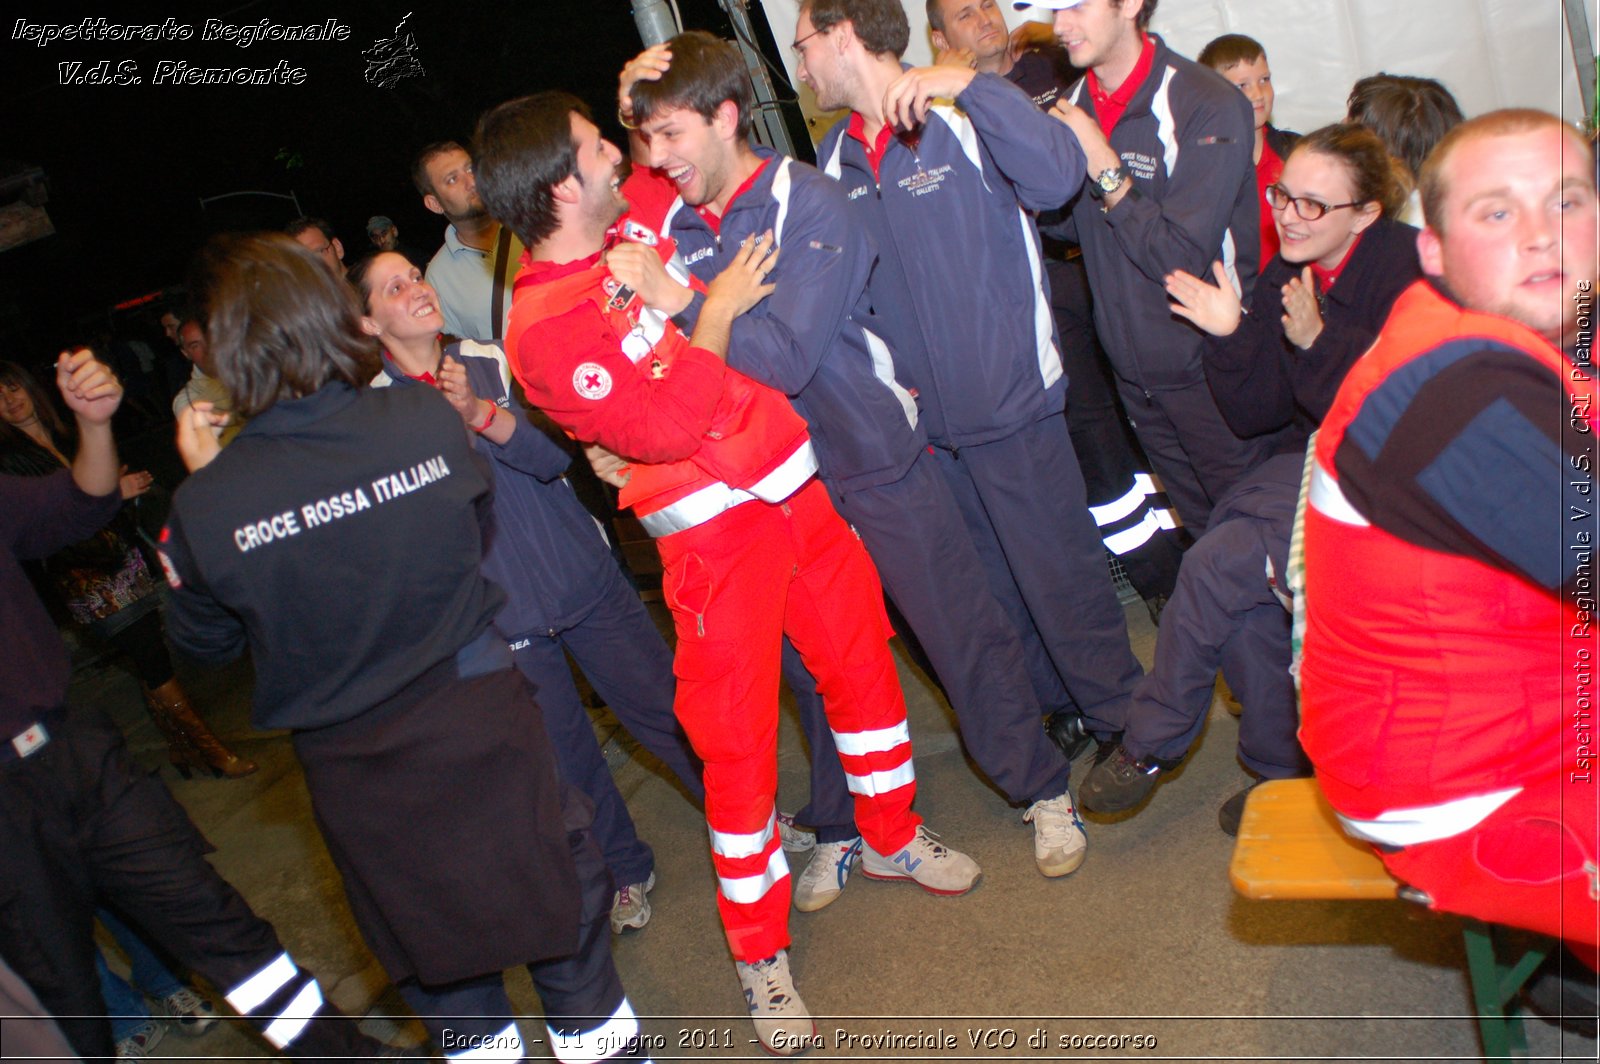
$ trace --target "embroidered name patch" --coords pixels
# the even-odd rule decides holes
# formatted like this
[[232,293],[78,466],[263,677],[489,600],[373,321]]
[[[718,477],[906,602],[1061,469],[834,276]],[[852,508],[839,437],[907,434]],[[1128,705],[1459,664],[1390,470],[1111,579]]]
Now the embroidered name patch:
[[608,370],[596,363],[586,362],[577,367],[572,378],[573,387],[579,396],[591,400],[599,400],[605,398],[612,389],[612,379]]

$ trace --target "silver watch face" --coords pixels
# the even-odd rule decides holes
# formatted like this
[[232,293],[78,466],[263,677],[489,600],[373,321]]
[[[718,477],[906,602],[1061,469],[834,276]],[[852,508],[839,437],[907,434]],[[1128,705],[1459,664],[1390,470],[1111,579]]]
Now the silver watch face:
[[1103,192],[1109,193],[1115,191],[1121,184],[1124,179],[1121,167],[1103,170],[1096,178],[1097,183]]

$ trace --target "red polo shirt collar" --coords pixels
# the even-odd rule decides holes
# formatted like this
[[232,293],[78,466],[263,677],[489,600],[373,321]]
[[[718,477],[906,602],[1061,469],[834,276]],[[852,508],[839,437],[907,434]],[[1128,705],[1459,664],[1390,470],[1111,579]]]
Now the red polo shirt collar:
[[771,161],[770,159],[763,159],[758,166],[736,190],[730,198],[727,205],[724,209],[724,215],[720,216],[713,212],[708,204],[695,208],[697,212],[708,224],[714,234],[719,235],[722,218],[738,198],[750,190]]
[[1331,270],[1325,269],[1314,263],[1310,264],[1313,275],[1318,284],[1318,291],[1325,293],[1333,286],[1347,266],[1365,234],[1358,235],[1340,262]]
[[1106,92],[1092,69],[1086,74],[1086,83],[1095,107],[1095,115],[1105,135],[1109,139],[1114,128],[1126,111],[1134,95],[1146,80],[1153,68],[1154,52],[1154,43],[1148,34],[1140,34],[1143,44],[1140,57],[1130,74],[1114,91]]
[[881,162],[893,133],[887,121],[880,129],[874,143],[866,139],[864,117],[858,112],[853,112],[847,124],[847,134],[860,142],[863,146],[875,180],[879,179]]

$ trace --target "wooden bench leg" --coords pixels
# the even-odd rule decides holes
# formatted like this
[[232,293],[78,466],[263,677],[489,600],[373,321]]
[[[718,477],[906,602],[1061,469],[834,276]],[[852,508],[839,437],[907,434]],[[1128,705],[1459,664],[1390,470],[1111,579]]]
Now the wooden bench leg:
[[1531,946],[1517,959],[1508,963],[1501,959],[1501,928],[1468,918],[1464,923],[1463,934],[1470,983],[1478,1018],[1480,1034],[1486,1059],[1493,1061],[1506,1061],[1525,1058],[1527,1053],[1526,1035],[1517,998],[1519,991],[1547,956],[1551,947],[1547,944]]

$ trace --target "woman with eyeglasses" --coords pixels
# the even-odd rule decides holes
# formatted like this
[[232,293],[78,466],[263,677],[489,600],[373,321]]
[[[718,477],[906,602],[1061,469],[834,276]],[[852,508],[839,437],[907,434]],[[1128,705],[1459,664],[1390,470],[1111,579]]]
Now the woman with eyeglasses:
[[1283,173],[1265,192],[1280,239],[1280,253],[1262,268],[1247,314],[1218,264],[1215,285],[1179,270],[1165,279],[1173,310],[1212,336],[1202,353],[1207,380],[1232,431],[1245,438],[1285,432],[1274,451],[1301,451],[1308,433],[1319,423],[1351,363],[1371,344],[1399,294],[1421,275],[1416,249],[1417,230],[1392,219],[1404,207],[1406,190],[1382,141],[1363,126],[1337,123],[1304,136],[1285,162]]
[[[1231,488],[1214,509],[1206,531],[1184,556],[1175,590],[1164,612],[1153,667],[1136,688],[1122,740],[1109,757],[1092,767],[1079,791],[1081,807],[1105,814],[1135,807],[1182,760],[1204,726],[1219,666],[1241,705],[1238,758],[1253,776],[1269,780],[1310,774],[1296,735],[1287,559],[1307,438],[1325,415],[1347,371],[1375,339],[1399,294],[1421,276],[1415,228],[1391,220],[1406,198],[1383,142],[1364,127],[1341,123],[1302,137],[1266,194],[1280,239],[1279,253],[1262,269],[1247,313],[1220,263],[1214,265],[1215,284],[1178,270],[1165,279],[1173,311],[1210,335],[1201,352],[1208,382],[1228,426],[1242,438],[1269,438],[1273,456]],[[1252,782],[1219,809],[1219,826],[1234,834]]]

